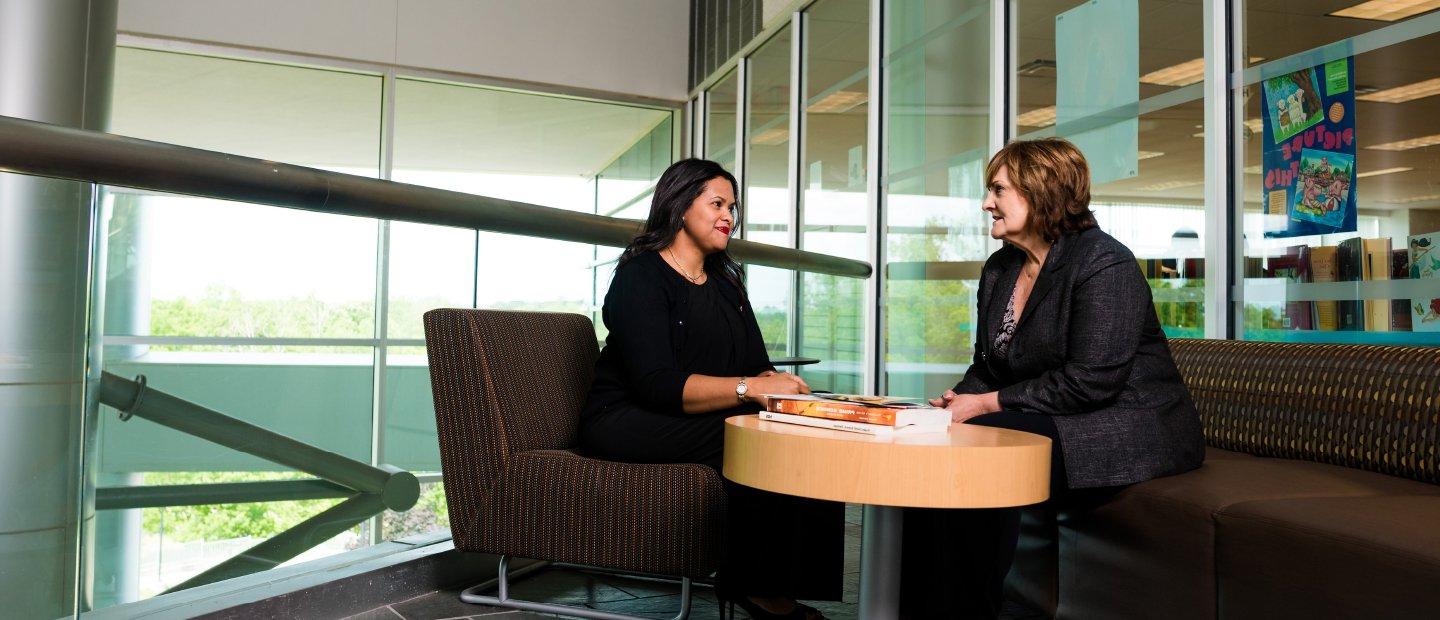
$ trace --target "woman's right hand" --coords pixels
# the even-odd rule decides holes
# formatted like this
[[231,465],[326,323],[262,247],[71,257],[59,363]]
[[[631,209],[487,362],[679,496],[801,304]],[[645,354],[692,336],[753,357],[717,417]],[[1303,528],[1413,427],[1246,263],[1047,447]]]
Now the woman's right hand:
[[811,390],[806,382],[796,375],[786,372],[775,372],[771,374],[754,377],[747,379],[747,397],[753,401],[763,403],[762,399],[763,395],[772,394],[776,395],[809,394]]

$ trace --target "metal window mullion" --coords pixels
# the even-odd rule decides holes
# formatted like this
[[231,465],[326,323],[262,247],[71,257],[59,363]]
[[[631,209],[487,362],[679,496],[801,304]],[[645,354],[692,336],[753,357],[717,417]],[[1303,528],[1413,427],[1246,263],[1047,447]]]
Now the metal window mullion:
[[[790,67],[789,79],[791,87],[789,106],[789,126],[790,148],[787,154],[788,170],[788,207],[790,223],[790,246],[801,249],[802,238],[801,231],[804,171],[804,106],[805,92],[804,51],[806,32],[807,14],[803,11],[794,11],[791,16]],[[789,307],[790,313],[788,324],[787,352],[792,355],[799,355],[800,317],[802,305],[800,301],[802,278],[798,270],[790,270],[791,292]]]
[[[743,210],[746,206],[748,191],[748,164],[749,146],[748,142],[749,124],[749,104],[751,59],[743,57],[737,65],[735,72],[736,90],[734,140],[732,152],[734,160],[732,172],[736,178],[739,195],[735,197]],[[740,227],[739,235],[743,238],[747,237],[746,215],[743,211],[739,216],[741,221],[734,223]]]
[[989,82],[989,101],[990,115],[988,144],[990,153],[998,151],[1012,134],[1009,102],[1012,65],[1013,61],[1009,35],[1008,9],[1013,0],[991,0],[990,13],[990,42],[991,72]]
[[691,123],[693,136],[691,142],[691,157],[705,158],[707,137],[706,130],[708,119],[708,91],[702,91],[696,95],[694,108],[695,112],[691,119]]
[[1228,338],[1231,334],[1233,262],[1229,249],[1232,243],[1235,202],[1229,185],[1234,166],[1233,154],[1235,125],[1232,120],[1230,78],[1234,52],[1226,2],[1207,2],[1202,5],[1205,67],[1204,96],[1204,186],[1206,231],[1205,244],[1206,279],[1204,313],[1204,334],[1206,338]]
[[[372,417],[370,461],[371,465],[379,465],[384,457],[384,431],[388,346],[388,313],[391,224],[389,220],[378,220],[375,307],[375,336],[378,342],[373,351]],[[388,69],[382,77],[380,179],[393,180],[395,113],[397,79],[393,69]],[[370,518],[370,542],[375,545],[383,541],[382,520],[381,513]]]
[[883,113],[885,104],[883,75],[884,45],[884,0],[869,0],[869,44],[867,58],[869,69],[868,81],[869,99],[867,110],[867,175],[866,179],[867,211],[867,237],[868,259],[875,268],[871,277],[866,280],[863,302],[871,309],[869,320],[864,321],[864,386],[869,394],[880,394],[884,389],[884,353],[883,331],[884,309],[883,296],[886,283],[886,271],[883,267],[885,232],[885,224],[882,192],[883,164]]

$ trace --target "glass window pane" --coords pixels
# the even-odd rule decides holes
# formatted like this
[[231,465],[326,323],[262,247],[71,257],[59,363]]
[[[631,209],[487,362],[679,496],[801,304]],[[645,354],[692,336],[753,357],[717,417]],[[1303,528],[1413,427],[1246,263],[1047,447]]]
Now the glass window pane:
[[[1440,118],[1433,113],[1440,74],[1440,29],[1404,10],[1387,15],[1350,13],[1374,8],[1348,3],[1326,6],[1292,3],[1247,4],[1243,18],[1250,69],[1239,92],[1243,100],[1243,159],[1233,173],[1243,188],[1243,263],[1235,267],[1243,278],[1243,338],[1255,340],[1390,344],[1440,345],[1440,276],[1433,244],[1440,236],[1440,151]],[[1399,42],[1375,49],[1380,37]],[[1373,50],[1349,56],[1356,49]]]
[[886,320],[883,326],[885,373],[882,393],[912,396],[932,396],[954,385],[971,360],[974,290],[980,267],[993,248],[980,204],[983,197],[983,169],[989,155],[989,1],[938,2],[896,0],[886,5],[884,143],[887,175],[882,179],[885,257],[888,279],[885,295]]
[[[104,201],[104,370],[126,377],[146,376],[149,387],[368,464],[371,458],[374,380],[375,297],[378,224],[373,220],[246,204],[115,189]],[[122,47],[117,49],[111,127],[114,133],[371,177],[379,173],[381,80],[380,76]],[[323,509],[333,500],[98,511],[92,545],[96,608],[158,594]],[[100,488],[185,483],[206,484],[299,476],[287,468],[136,418],[123,422],[108,408],[99,420],[94,478]],[[369,535],[356,529],[306,551],[297,561],[369,544]],[[332,342],[337,338],[361,340],[362,346]]]
[[[742,232],[745,239],[778,246],[795,247],[791,229],[793,216],[789,191],[790,158],[791,32],[787,25],[758,49],[749,59],[745,136],[747,152],[744,196],[741,202]],[[747,290],[771,358],[790,354],[789,333],[795,275],[792,271],[760,266],[747,266]]]
[[[867,261],[867,167],[869,2],[865,0],[823,0],[807,11],[807,36],[805,41],[804,148],[801,170],[801,243],[802,249]],[[863,391],[864,280],[809,273],[801,275],[801,305],[798,330],[799,355],[823,360],[818,365],[802,367],[803,376],[813,388],[841,392]]]
[[[1021,139],[1057,135],[1075,141],[1091,162],[1093,182],[1091,206],[1102,229],[1132,249],[1148,279],[1161,325],[1169,337],[1204,337],[1204,242],[1206,235],[1204,211],[1204,136],[1202,4],[1139,1],[1137,13],[1120,16],[1084,8],[1029,2],[1019,2],[1018,58],[1033,59],[1016,71],[1019,115],[1015,119]],[[1090,66],[1111,66],[1132,62],[1138,78],[1139,114],[1111,113],[1087,107],[1088,116],[1066,119],[1066,106],[1085,106],[1088,101],[1107,101],[1106,87],[1117,93],[1134,87],[1133,83],[1094,87],[1094,91],[1066,97],[1064,71],[1086,72]],[[1130,47],[1114,50],[1115,59],[1089,48],[1080,49],[1058,32],[1065,20],[1097,17],[1113,24],[1112,40],[1129,40]],[[1102,122],[1134,142],[1118,148],[1093,139],[1092,126]],[[1126,3],[1114,1],[1106,11],[1120,10]],[[1116,158],[1124,161],[1123,169],[1115,167]]]
[[704,147],[704,158],[720,163],[725,169],[733,171],[735,159],[736,112],[738,96],[738,82],[737,73],[732,71],[714,85],[707,93],[705,110],[706,118],[705,126],[706,136]]

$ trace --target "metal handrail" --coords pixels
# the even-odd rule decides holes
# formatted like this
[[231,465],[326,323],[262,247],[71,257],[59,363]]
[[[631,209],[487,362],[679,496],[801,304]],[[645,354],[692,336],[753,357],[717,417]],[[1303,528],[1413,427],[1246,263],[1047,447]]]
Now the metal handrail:
[[[315,169],[301,166],[0,116],[0,171],[209,198],[286,207],[335,214],[456,227],[623,248],[638,231],[635,221]],[[730,253],[743,263],[848,277],[869,278],[873,267],[862,261],[742,240],[730,241]]]

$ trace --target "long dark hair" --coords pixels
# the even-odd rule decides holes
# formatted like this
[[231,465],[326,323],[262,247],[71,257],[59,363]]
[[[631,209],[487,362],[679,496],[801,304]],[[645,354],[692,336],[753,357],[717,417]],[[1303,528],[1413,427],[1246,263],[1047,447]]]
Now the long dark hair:
[[[694,158],[681,160],[671,165],[661,176],[656,185],[648,218],[642,231],[635,236],[619,258],[617,267],[646,252],[662,250],[670,245],[684,225],[684,215],[696,198],[700,196],[708,182],[721,177],[730,183],[735,194],[739,194],[737,180],[717,162]],[[744,293],[740,265],[723,249],[705,257],[704,268],[707,274],[718,275],[729,281]],[[739,207],[738,202],[732,209],[734,220],[731,227],[738,227]]]

